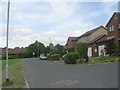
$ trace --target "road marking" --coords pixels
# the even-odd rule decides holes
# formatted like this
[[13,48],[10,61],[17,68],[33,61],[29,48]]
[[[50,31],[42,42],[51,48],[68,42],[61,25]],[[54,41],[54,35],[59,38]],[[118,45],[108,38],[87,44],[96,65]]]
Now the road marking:
[[79,80],[61,80],[59,81],[54,82],[50,85],[63,85],[63,84],[67,86],[70,86],[79,82]]

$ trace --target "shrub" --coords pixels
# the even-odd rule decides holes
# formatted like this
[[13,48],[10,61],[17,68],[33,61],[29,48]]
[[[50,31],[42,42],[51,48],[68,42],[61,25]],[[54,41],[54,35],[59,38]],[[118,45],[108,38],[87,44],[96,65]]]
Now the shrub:
[[79,59],[79,54],[75,52],[68,52],[70,53],[66,54],[65,59],[65,63],[68,64],[76,64],[77,63],[77,59]]
[[60,54],[50,54],[48,58],[50,61],[59,61],[60,59]]
[[28,53],[22,53],[18,56],[21,58],[29,58],[30,57]]
[[[15,59],[19,58],[19,55],[8,55],[8,59]],[[3,57],[2,55],[2,60],[5,60],[6,58],[5,54]]]

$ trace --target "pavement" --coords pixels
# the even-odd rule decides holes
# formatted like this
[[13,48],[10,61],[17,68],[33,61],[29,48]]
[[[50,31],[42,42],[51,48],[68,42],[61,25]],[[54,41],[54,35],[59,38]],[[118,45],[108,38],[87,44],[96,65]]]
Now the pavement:
[[68,65],[61,61],[62,62],[55,62],[43,60],[34,59],[36,60],[32,60],[25,62],[25,75],[30,88],[118,88],[118,63],[101,64],[93,65],[82,64],[74,65]]

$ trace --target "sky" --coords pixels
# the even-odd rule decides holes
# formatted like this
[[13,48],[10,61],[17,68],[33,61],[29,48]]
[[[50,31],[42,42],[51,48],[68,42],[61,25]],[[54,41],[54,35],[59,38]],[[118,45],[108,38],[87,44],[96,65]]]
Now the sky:
[[[51,42],[54,44],[58,44],[65,45],[68,38],[69,37],[77,37],[90,30],[102,25],[105,26],[109,20],[113,13],[118,11],[118,5],[117,0],[112,0],[114,1],[109,2],[106,0],[104,0],[96,2],[86,2],[88,1],[83,2],[78,0],[66,1],[68,0],[51,0],[53,1],[47,0],[42,1],[40,0],[36,0],[27,2],[20,0],[22,1],[18,2],[12,1],[10,7],[10,19],[9,38],[9,48],[20,47],[26,47],[30,44],[35,42],[37,40],[40,42],[44,43],[45,46],[49,45],[50,41],[49,37],[50,39],[51,37]],[[7,3],[6,1],[5,1],[0,2],[0,47],[5,47],[6,45],[6,33],[7,9]]]

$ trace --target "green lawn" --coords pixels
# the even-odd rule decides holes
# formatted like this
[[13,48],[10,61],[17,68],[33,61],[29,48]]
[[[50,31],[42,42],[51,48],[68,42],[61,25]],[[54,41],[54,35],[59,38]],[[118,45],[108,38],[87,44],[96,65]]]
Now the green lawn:
[[101,57],[95,58],[97,57],[93,58],[95,57],[90,58],[89,63],[90,64],[98,64],[107,63],[116,62],[120,61],[120,58],[119,58],[115,56],[108,56],[110,57],[99,58]]
[[9,83],[6,83],[5,78],[5,62],[7,61],[3,60],[2,63],[2,84],[3,88],[26,88],[26,86],[24,78],[24,72],[23,74],[24,68],[24,61],[21,59],[9,59],[9,79],[10,79]]

